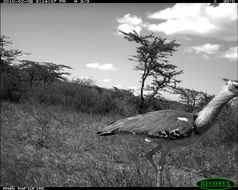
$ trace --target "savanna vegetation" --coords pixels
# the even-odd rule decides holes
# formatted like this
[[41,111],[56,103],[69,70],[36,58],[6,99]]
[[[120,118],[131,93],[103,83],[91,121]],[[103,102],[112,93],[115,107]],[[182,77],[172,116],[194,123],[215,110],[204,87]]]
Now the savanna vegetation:
[[[206,93],[174,86],[173,92],[180,95],[180,102],[168,101],[160,95],[156,96],[146,96],[141,104],[141,96],[135,96],[132,91],[118,88],[108,89],[98,87],[92,79],[74,79],[70,80],[66,77],[70,74],[70,67],[66,65],[60,65],[52,63],[42,63],[26,60],[18,60],[23,52],[6,47],[12,42],[5,36],[1,36],[1,186],[90,186],[113,187],[144,186],[155,186],[155,178],[154,171],[144,154],[155,145],[146,143],[144,139],[128,136],[98,137],[96,133],[98,129],[113,121],[141,113],[143,103],[143,112],[166,109],[172,109],[183,110],[191,112],[200,110],[213,97]],[[219,115],[214,127],[205,135],[201,142],[188,147],[183,147],[172,150],[166,158],[170,171],[173,186],[195,186],[197,180],[209,177],[224,177],[232,180],[237,184],[238,153],[237,148],[237,107],[226,106]],[[153,93],[157,91],[155,78],[151,88]],[[148,71],[147,75],[159,71],[159,67],[153,67],[155,71]]]

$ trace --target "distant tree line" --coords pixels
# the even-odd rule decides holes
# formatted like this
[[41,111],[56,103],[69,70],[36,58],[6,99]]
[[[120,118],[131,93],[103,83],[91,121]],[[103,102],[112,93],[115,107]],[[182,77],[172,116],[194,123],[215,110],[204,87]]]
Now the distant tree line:
[[[115,87],[111,89],[102,88],[95,85],[93,79],[74,79],[70,80],[66,77],[71,74],[64,69],[72,69],[69,66],[45,62],[38,62],[27,60],[19,60],[18,57],[24,54],[22,51],[14,49],[8,49],[7,46],[12,43],[6,36],[2,35],[0,43],[1,43],[1,99],[18,103],[22,102],[37,101],[37,102],[52,105],[60,105],[66,108],[84,112],[105,114],[108,113],[118,113],[122,115],[131,115],[150,111],[180,107],[186,111],[192,112],[202,104],[206,98],[205,93],[179,87],[175,84],[181,82],[173,77],[180,74],[183,71],[175,71],[176,67],[167,63],[166,57],[174,51],[174,47],[179,46],[173,42],[165,43],[165,39],[158,38],[152,35],[146,36],[140,36],[136,33],[123,33],[128,40],[137,42],[141,45],[137,49],[137,54],[132,60],[136,61],[140,64],[136,65],[136,69],[143,72],[141,80],[141,92],[140,96],[135,96],[131,90],[119,89]],[[162,90],[169,87],[172,88],[174,93],[180,95],[180,99],[181,104],[166,100],[159,94],[159,89]],[[144,89],[145,81],[150,76],[154,77],[153,82]],[[145,89],[151,92],[145,96],[144,91]],[[152,42],[148,41],[148,38],[152,38]]]
[[[75,79],[69,80],[67,77],[70,73],[63,70],[72,68],[68,66],[45,62],[39,62],[27,60],[19,60],[19,57],[25,53],[19,50],[6,49],[11,42],[6,36],[2,35],[0,43],[1,43],[1,101],[9,101],[17,103],[33,101],[38,101],[36,102],[52,105],[60,105],[66,108],[91,113],[98,113],[102,114],[111,113],[118,113],[124,115],[130,115],[138,113],[138,109],[140,102],[139,97],[134,96],[132,91],[130,90],[119,89],[115,87],[112,89],[107,89],[96,86],[93,80],[89,79]],[[151,104],[151,109],[148,104],[147,109],[157,110],[162,108],[159,102],[157,100],[156,103]]]

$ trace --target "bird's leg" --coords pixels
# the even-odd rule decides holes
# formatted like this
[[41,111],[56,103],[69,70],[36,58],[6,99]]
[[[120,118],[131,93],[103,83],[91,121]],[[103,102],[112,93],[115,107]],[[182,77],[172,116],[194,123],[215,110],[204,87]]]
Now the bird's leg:
[[156,183],[157,187],[160,187],[164,185],[163,180],[163,176],[162,174],[165,161],[166,156],[169,150],[169,149],[165,147],[165,149],[164,147],[161,151],[161,155],[159,160],[159,164],[157,177],[157,181]]
[[153,162],[153,158],[152,158],[155,153],[161,148],[161,145],[158,145],[158,146],[146,154],[146,157],[150,162],[156,173],[156,180],[158,177],[158,169],[154,161]]
[[171,187],[172,185],[171,184],[170,175],[168,167],[168,165],[165,165],[165,170],[166,178],[168,182],[168,186]]
[[157,174],[157,170],[158,170],[156,165],[154,161],[153,162],[153,158],[152,158],[155,153],[161,148],[161,145],[158,146],[146,154],[146,158],[149,160],[156,172]]
[[[162,179],[163,175],[162,174],[165,161],[166,154],[168,153],[169,149],[167,147],[163,147],[160,145],[158,146],[154,149],[146,154],[147,159],[149,160],[156,172],[156,185],[157,187],[161,187],[163,184],[163,177]],[[158,151],[160,150],[161,148],[161,155],[159,159],[159,165],[158,169],[154,161],[153,160],[152,156]],[[165,175],[168,176],[168,175],[169,174]]]

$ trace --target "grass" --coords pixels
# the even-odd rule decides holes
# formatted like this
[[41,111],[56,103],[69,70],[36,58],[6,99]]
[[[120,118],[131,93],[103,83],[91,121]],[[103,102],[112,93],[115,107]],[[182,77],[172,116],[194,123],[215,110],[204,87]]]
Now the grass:
[[[155,186],[155,177],[154,172],[150,164],[146,159],[144,154],[155,145],[148,144],[142,139],[129,136],[98,137],[95,132],[104,125],[121,118],[119,115],[93,115],[66,110],[60,107],[50,107],[41,105],[15,104],[3,102],[1,108],[1,186],[63,186],[68,187],[72,186],[83,187],[142,187]],[[204,141],[188,147],[184,147],[173,150],[167,155],[167,162],[170,170],[172,186],[195,186],[196,181],[208,177],[224,177],[233,180],[237,185],[237,178],[235,178],[238,166],[237,147],[235,143],[227,145],[209,145]],[[158,160],[158,155],[154,157]]]

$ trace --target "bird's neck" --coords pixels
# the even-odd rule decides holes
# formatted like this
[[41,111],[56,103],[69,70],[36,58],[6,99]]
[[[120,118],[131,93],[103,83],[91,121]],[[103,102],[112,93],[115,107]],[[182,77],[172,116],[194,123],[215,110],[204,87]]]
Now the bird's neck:
[[219,113],[226,103],[234,97],[234,94],[228,90],[224,89],[210,101],[208,105],[203,108],[197,115],[197,117],[195,121],[197,128],[200,133],[200,134],[204,133],[209,129]]

